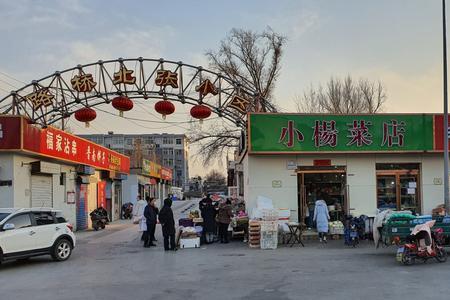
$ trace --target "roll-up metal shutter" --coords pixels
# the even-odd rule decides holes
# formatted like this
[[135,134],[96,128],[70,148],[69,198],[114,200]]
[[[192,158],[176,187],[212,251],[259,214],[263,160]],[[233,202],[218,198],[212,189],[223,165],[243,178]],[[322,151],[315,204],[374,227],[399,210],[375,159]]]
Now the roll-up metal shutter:
[[52,176],[38,175],[31,175],[31,201],[32,207],[53,207],[52,188]]

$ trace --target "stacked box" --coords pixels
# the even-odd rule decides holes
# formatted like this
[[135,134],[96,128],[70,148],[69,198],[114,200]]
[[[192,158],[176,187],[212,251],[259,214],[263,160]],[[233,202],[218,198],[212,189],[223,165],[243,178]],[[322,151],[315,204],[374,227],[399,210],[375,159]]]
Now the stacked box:
[[250,221],[249,224],[249,247],[254,248],[259,248],[260,246],[260,235],[261,229],[260,222],[258,221]]

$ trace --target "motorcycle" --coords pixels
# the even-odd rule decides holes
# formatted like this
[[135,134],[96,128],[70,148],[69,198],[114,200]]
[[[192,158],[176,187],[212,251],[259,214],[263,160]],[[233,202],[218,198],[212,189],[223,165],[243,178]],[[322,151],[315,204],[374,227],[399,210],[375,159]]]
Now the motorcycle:
[[133,204],[130,202],[129,202],[122,205],[122,219],[132,219],[133,215]]
[[99,207],[90,213],[91,220],[92,222],[92,226],[95,231],[97,231],[101,228],[102,229],[104,229],[109,220],[108,219],[107,211],[102,207]]
[[361,224],[361,219],[356,217],[353,217],[350,215],[346,217],[345,226],[344,236],[345,240],[345,244],[349,246],[356,247],[359,243],[363,235],[364,229]]
[[442,245],[445,238],[442,229],[438,229],[434,231],[430,229],[435,225],[435,220],[424,223],[426,224],[420,224],[415,226],[410,236],[407,237],[406,243],[402,246],[400,246],[397,252],[397,260],[405,265],[413,265],[417,259],[421,260],[425,263],[429,259],[435,258],[439,262],[443,262],[447,261],[447,253]]

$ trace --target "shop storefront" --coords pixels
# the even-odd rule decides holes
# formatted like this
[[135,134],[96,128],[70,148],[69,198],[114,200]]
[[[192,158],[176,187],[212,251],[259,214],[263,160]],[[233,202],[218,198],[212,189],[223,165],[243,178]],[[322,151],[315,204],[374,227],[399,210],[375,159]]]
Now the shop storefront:
[[[88,213],[99,206],[109,207],[110,215],[115,220],[114,198],[111,193],[113,181],[117,181],[120,188],[120,181],[129,170],[129,158],[96,144],[55,128],[49,127],[45,129],[41,129],[28,123],[24,117],[2,116],[0,120],[1,129],[0,140],[0,192],[2,196],[0,207],[51,207],[62,210],[65,216],[78,230],[88,228],[89,224]],[[124,174],[111,177],[109,174]]]
[[373,216],[378,209],[412,210],[418,213],[430,213],[433,208],[443,202],[443,119],[441,115],[423,114],[334,115],[282,114],[249,114],[249,146],[248,151],[241,161],[244,171],[244,198],[249,210],[255,207],[257,195],[265,196],[273,199],[275,205],[279,208],[290,208],[292,220],[302,220],[313,213],[315,200],[325,196],[332,220],[341,220],[347,214],[359,215],[363,214]]
[[127,179],[123,182],[124,186],[124,193],[131,203],[135,204],[139,193],[145,200],[146,195],[158,199],[158,205],[162,204],[162,200],[167,196],[172,178],[172,170],[149,160],[143,158],[141,168],[133,169]]

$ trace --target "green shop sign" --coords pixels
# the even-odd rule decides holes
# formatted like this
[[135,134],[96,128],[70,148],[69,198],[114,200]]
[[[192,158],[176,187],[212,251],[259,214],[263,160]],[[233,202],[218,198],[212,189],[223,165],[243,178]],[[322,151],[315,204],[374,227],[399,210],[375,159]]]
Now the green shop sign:
[[420,152],[433,150],[433,115],[419,114],[387,114],[365,115],[322,115],[300,114],[262,114],[254,113],[249,115],[249,131],[250,153],[275,153],[298,152],[388,152],[403,151]]

